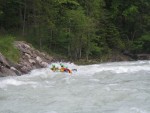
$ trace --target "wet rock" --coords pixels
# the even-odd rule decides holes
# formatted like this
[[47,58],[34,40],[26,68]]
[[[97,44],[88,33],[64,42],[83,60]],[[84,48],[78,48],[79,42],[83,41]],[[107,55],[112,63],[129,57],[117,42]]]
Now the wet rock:
[[14,71],[19,77],[22,73],[14,67],[9,68]]
[[40,66],[41,65],[43,67],[47,67],[48,65],[48,63],[46,62],[41,62]]
[[1,71],[0,75],[1,77],[12,76],[16,76],[17,75],[14,71],[3,66],[4,67],[1,67],[0,71],[1,69],[0,73]]
[[26,74],[30,71],[31,71],[32,68],[30,67],[24,66],[21,68],[21,72],[25,74]]

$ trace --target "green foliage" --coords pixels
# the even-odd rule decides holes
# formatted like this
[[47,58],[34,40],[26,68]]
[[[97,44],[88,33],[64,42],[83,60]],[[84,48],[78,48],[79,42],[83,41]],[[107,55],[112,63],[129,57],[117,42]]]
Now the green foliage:
[[0,0],[0,32],[5,31],[4,33],[15,34],[22,37],[20,40],[23,39],[31,43],[38,48],[46,50],[48,52],[54,52],[63,54],[72,59],[79,59],[86,58],[88,61],[88,57],[97,57],[110,56],[113,51],[117,51],[120,52],[126,50],[131,50],[137,53],[140,52],[149,52],[149,36],[145,35],[149,31],[150,27],[150,0],[87,0]]
[[16,62],[18,62],[20,57],[20,55],[19,50],[16,49],[13,44],[14,42],[14,40],[15,38],[11,36],[0,36],[0,52],[7,58],[11,61]]
[[57,1],[61,4],[67,4],[67,3],[71,5],[77,5],[78,7],[79,3],[74,0],[59,0]]
[[131,50],[135,53],[141,52],[143,47],[143,42],[141,41],[134,41],[132,45],[132,49]]
[[96,44],[98,43],[92,43],[91,48],[91,56],[100,56],[102,53],[103,49]]
[[145,34],[147,35],[143,35],[140,40],[144,43],[142,44],[143,46],[142,51],[148,53],[150,53],[150,34]]
[[2,10],[1,12],[0,10],[0,17],[3,13]]
[[128,21],[133,22],[134,22],[137,15],[139,13],[138,8],[139,7],[133,5],[131,6],[125,10],[123,12],[123,17],[124,15],[127,20],[128,18]]
[[132,48],[132,52],[133,51],[137,53],[150,53],[150,34],[146,34],[144,35],[140,38],[138,40],[134,41]]

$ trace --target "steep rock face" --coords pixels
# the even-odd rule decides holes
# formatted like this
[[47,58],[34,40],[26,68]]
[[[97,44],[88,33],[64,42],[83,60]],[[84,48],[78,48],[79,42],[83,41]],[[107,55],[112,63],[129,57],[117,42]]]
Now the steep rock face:
[[[6,58],[0,53],[0,76],[3,77],[9,75],[17,75],[11,67]],[[15,68],[14,67],[14,69],[15,69]]]
[[0,77],[8,76],[25,74],[34,69],[38,68],[42,68],[47,67],[49,63],[54,59],[45,53],[39,51],[35,49],[29,44],[25,43],[27,42],[20,41],[16,41],[14,44],[15,47],[20,51],[21,57],[18,63],[13,63],[5,58],[0,52]]

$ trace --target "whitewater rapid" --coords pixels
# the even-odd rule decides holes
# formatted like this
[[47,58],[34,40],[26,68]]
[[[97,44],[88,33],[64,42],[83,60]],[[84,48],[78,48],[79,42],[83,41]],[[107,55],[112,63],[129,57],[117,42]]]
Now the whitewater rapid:
[[[51,65],[47,68],[34,70],[26,75],[15,77],[8,77],[0,78],[0,113],[150,113],[150,61],[138,61],[134,62],[121,62],[98,64],[93,65],[79,66],[72,64],[68,63],[64,63],[67,67],[73,69],[77,69],[78,71],[71,74],[58,72],[55,73],[50,70]],[[59,66],[59,63],[55,63],[55,65]]]

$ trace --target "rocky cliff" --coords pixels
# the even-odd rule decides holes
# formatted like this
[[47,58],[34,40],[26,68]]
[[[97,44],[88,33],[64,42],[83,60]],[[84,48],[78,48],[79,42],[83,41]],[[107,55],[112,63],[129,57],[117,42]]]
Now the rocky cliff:
[[52,62],[53,58],[48,55],[45,53],[39,51],[35,49],[29,44],[25,42],[21,41],[16,41],[14,44],[14,45],[20,52],[20,56],[21,56],[18,63],[14,63],[6,58],[0,53],[0,77],[11,76],[9,75],[13,76],[25,74],[29,72],[34,69],[38,68],[42,68],[47,67],[50,62]]

